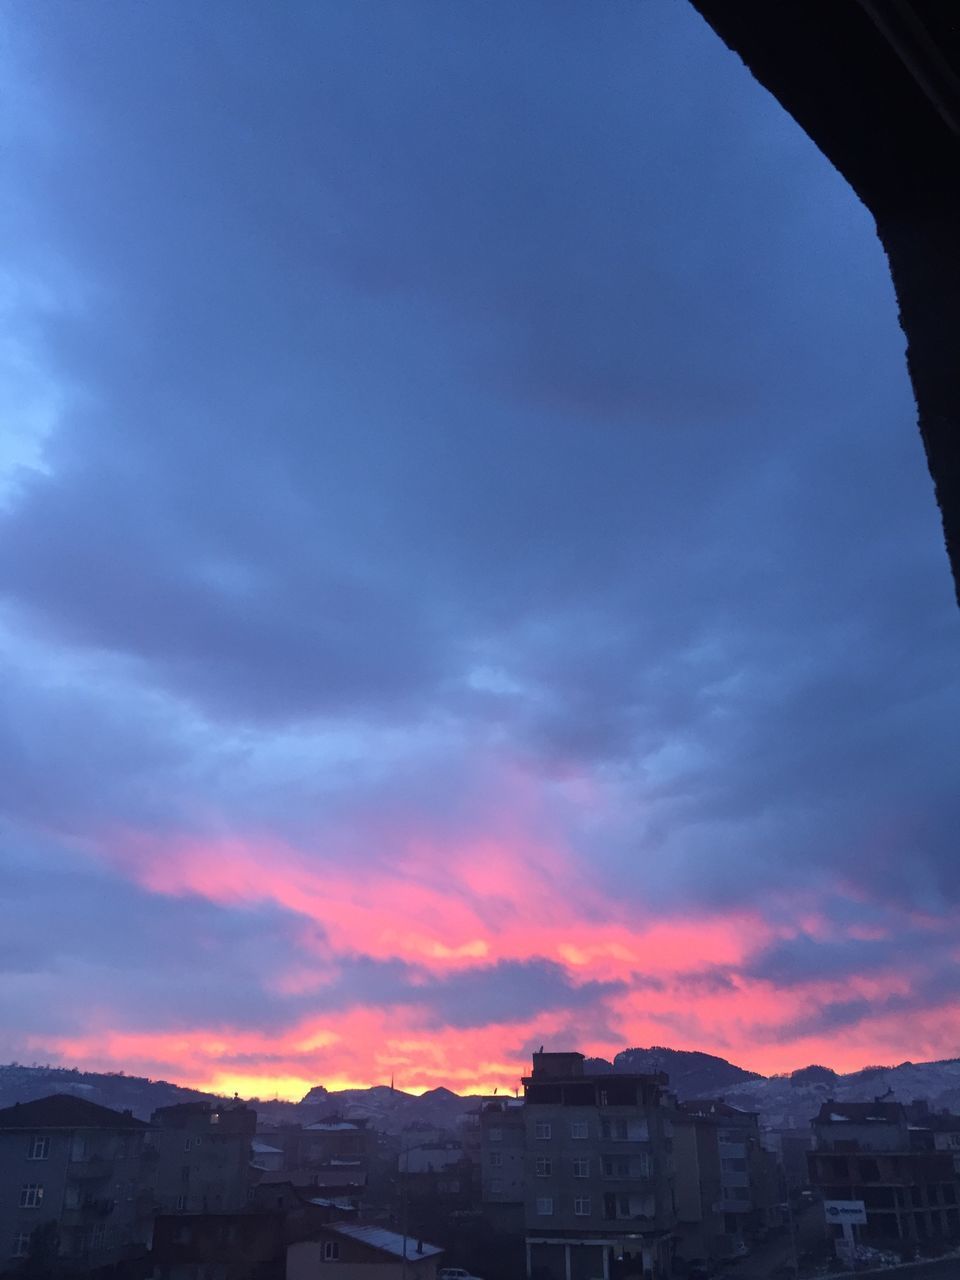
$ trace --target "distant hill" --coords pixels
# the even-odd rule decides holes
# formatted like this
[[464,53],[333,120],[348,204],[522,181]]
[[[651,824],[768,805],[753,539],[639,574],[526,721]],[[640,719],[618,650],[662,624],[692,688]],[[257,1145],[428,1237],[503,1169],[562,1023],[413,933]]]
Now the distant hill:
[[[683,1100],[698,1097],[722,1097],[732,1104],[759,1113],[764,1124],[776,1128],[806,1127],[825,1099],[869,1101],[883,1094],[900,1101],[924,1098],[935,1108],[960,1112],[960,1058],[922,1063],[903,1062],[897,1066],[868,1066],[855,1073],[839,1074],[819,1064],[801,1068],[788,1075],[764,1077],[710,1054],[655,1046],[623,1050],[611,1063],[603,1059],[586,1059],[586,1068],[592,1072],[666,1072],[673,1091]],[[309,1123],[333,1115],[366,1120],[379,1131],[396,1134],[410,1127],[455,1129],[465,1113],[477,1106],[478,1097],[458,1095],[442,1086],[417,1096],[385,1085],[332,1092],[318,1084],[298,1103],[251,1099],[264,1121]],[[221,1102],[225,1099],[170,1083],[117,1073],[95,1073],[60,1067],[0,1065],[0,1108],[54,1093],[72,1093],[117,1110],[129,1109],[138,1117],[146,1120],[157,1107],[188,1101]]]
[[737,1085],[763,1079],[758,1073],[747,1071],[720,1057],[697,1051],[676,1050],[661,1046],[655,1046],[648,1048],[631,1048],[617,1054],[612,1065],[615,1072],[666,1073],[669,1078],[669,1088],[682,1099],[718,1096]]
[[14,1063],[0,1066],[0,1108],[57,1093],[73,1094],[119,1111],[130,1109],[137,1118],[147,1119],[155,1108],[183,1102],[205,1100],[212,1096],[164,1081],[156,1081],[120,1073],[100,1073],[48,1066],[26,1066]]
[[902,1102],[925,1098],[933,1108],[960,1112],[960,1058],[920,1063],[905,1062],[895,1066],[868,1067],[850,1074],[837,1074],[821,1067],[800,1069],[791,1075],[762,1078],[726,1090],[724,1096],[731,1104],[760,1113],[763,1123],[772,1128],[806,1128],[824,1101],[871,1101],[880,1096]]

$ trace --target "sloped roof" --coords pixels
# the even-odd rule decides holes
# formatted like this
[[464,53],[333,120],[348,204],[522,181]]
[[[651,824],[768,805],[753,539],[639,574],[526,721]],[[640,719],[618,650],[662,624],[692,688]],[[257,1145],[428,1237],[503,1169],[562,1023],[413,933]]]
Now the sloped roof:
[[348,1223],[330,1224],[328,1229],[392,1256],[412,1260],[439,1255],[443,1252],[443,1248],[379,1227]]
[[67,1129],[80,1128],[125,1129],[144,1130],[152,1127],[127,1112],[120,1112],[70,1094],[56,1094],[27,1102],[17,1103],[0,1111],[0,1130],[60,1128]]

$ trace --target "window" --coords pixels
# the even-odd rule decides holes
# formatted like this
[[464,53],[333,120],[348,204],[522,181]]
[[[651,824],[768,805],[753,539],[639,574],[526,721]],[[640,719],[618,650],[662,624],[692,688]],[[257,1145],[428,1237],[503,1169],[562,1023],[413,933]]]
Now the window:
[[553,1213],[553,1201],[552,1197],[538,1197],[536,1201],[537,1216],[551,1216]]
[[339,1242],[335,1241],[325,1241],[323,1249],[323,1259],[325,1262],[338,1261],[340,1256]]
[[30,1234],[21,1232],[15,1235],[13,1239],[13,1245],[12,1256],[16,1258],[26,1257],[29,1251],[30,1239]]
[[34,1136],[30,1142],[28,1150],[28,1159],[33,1160],[38,1160],[47,1159],[49,1155],[50,1145],[50,1141],[49,1137]]
[[552,1159],[545,1157],[537,1157],[535,1164],[536,1177],[549,1177],[552,1173]]
[[588,1158],[578,1157],[573,1160],[573,1174],[575,1178],[588,1178],[590,1175],[590,1162]]
[[502,1129],[497,1127],[489,1129],[488,1136],[490,1142],[502,1142]]
[[191,1150],[192,1141],[190,1137],[187,1137],[184,1144],[184,1151],[187,1152]]
[[570,1137],[574,1140],[580,1140],[587,1139],[588,1135],[588,1123],[585,1121],[575,1121],[570,1123]]
[[601,1123],[601,1136],[604,1140],[625,1141],[630,1136],[626,1120],[603,1120]]
[[599,1089],[599,1106],[608,1106],[608,1090],[604,1089]]
[[176,1209],[179,1211],[183,1211],[186,1207],[186,1196],[182,1194],[177,1197],[176,1204]]
[[23,1185],[20,1191],[19,1204],[20,1208],[37,1208],[41,1207],[43,1201],[44,1189],[42,1184],[34,1184],[33,1183]]
[[749,1202],[750,1197],[748,1188],[739,1186],[721,1186],[721,1196],[723,1200],[742,1202],[744,1201]]
[[489,1156],[489,1163],[492,1168],[501,1168],[503,1165],[503,1156],[501,1152],[497,1151],[498,1152],[491,1152]]
[[91,1235],[91,1246],[95,1249],[103,1247],[105,1236],[105,1228],[104,1224],[100,1223],[93,1228]]
[[489,1188],[490,1194],[495,1195],[503,1194],[503,1182],[499,1179],[492,1179],[489,1184]]
[[574,1212],[576,1216],[589,1216],[591,1213],[591,1201],[589,1197],[576,1197],[574,1200]]
[[618,1216],[623,1217],[630,1217],[630,1200],[628,1195],[620,1195],[617,1199]]
[[730,1157],[721,1159],[721,1167],[724,1172],[747,1172],[747,1163],[745,1159],[741,1158]]
[[549,1140],[552,1135],[552,1128],[550,1122],[542,1121],[535,1121],[535,1138],[538,1140]]

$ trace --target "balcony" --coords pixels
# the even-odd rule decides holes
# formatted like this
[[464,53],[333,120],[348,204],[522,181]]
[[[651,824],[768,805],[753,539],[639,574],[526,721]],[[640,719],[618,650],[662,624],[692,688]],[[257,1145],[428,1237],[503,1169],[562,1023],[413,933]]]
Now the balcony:
[[71,1160],[68,1166],[68,1177],[77,1180],[89,1181],[106,1179],[112,1175],[114,1167],[113,1162],[101,1156],[95,1155],[82,1159]]
[[64,1208],[61,1219],[64,1226],[83,1226],[104,1218],[113,1212],[115,1205],[112,1199],[101,1197],[87,1197],[79,1205]]

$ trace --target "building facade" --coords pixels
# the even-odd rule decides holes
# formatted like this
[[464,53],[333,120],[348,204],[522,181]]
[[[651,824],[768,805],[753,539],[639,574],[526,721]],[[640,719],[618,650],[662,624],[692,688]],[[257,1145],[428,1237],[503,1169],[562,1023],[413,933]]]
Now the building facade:
[[960,1239],[960,1187],[954,1153],[948,1139],[951,1131],[943,1116],[933,1124],[901,1103],[876,1101],[872,1103],[824,1103],[813,1124],[815,1148],[809,1155],[810,1181],[826,1201],[863,1201],[868,1223],[856,1229],[864,1239],[877,1242],[939,1240],[954,1241]]
[[630,1276],[669,1276],[677,1220],[673,1160],[673,1126],[676,1109],[663,1076],[615,1074],[587,1075],[581,1053],[541,1053],[534,1054],[532,1075],[524,1079],[524,1214],[528,1277],[532,1280],[625,1280]]
[[520,1234],[524,1228],[524,1191],[526,1136],[523,1099],[490,1097],[482,1103],[479,1112],[481,1202],[484,1214],[497,1231]]
[[286,1280],[315,1280],[319,1276],[332,1280],[358,1280],[375,1275],[376,1280],[434,1280],[443,1255],[442,1249],[425,1241],[374,1226],[339,1223],[318,1230],[310,1240],[291,1244],[287,1251]]
[[252,1144],[256,1128],[256,1111],[242,1105],[213,1106],[207,1103],[188,1103],[159,1108],[150,1118],[157,1131],[159,1154],[156,1189],[158,1206],[162,1213],[229,1213],[242,1211],[248,1205],[250,1188],[259,1172],[252,1169]]
[[701,1259],[711,1263],[737,1257],[768,1228],[781,1220],[777,1207],[786,1193],[776,1154],[764,1148],[757,1114],[738,1109],[720,1100],[699,1100],[680,1103],[674,1127],[680,1253],[686,1260]]
[[153,1211],[153,1191],[157,1170],[157,1152],[151,1127],[126,1112],[117,1112],[72,1095],[60,1094],[0,1110],[0,1271],[18,1266],[40,1239],[35,1233],[41,1227],[47,1235],[47,1247],[77,1269],[104,1266],[144,1254],[149,1244]]

